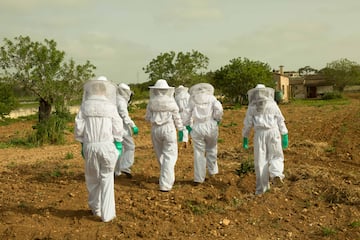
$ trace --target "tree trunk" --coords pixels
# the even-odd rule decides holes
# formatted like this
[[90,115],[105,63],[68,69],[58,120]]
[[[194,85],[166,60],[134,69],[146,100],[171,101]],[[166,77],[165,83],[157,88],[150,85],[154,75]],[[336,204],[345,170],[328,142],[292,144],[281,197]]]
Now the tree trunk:
[[50,103],[41,98],[40,97],[39,106],[39,122],[45,121],[50,118],[51,110],[52,107]]

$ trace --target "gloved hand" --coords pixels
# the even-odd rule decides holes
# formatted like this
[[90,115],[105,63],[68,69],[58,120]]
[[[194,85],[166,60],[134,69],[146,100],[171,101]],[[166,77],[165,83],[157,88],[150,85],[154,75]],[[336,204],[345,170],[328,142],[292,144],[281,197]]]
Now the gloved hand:
[[189,134],[192,130],[193,129],[189,126],[186,126],[186,128],[188,131]]
[[178,132],[178,141],[181,142],[183,141],[183,130],[182,130]]
[[83,149],[83,143],[81,143],[81,154],[84,159],[85,159]]
[[114,143],[116,147],[116,149],[117,149],[119,153],[119,158],[122,154],[122,143],[120,142],[115,141]]
[[132,128],[134,136],[135,135],[139,134],[138,133],[138,128],[139,127],[136,126],[132,127]]
[[284,134],[283,136],[282,134],[282,148],[285,149],[288,147],[288,134]]
[[217,121],[217,125],[219,126],[220,125],[220,121]]
[[243,147],[244,149],[248,149],[248,138],[244,137],[243,140]]

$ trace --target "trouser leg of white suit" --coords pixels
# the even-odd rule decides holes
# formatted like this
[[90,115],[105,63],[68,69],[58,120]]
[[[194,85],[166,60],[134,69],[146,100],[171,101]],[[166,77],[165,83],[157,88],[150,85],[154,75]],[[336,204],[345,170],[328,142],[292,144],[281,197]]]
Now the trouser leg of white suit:
[[84,145],[84,152],[86,160],[85,167],[85,177],[87,189],[89,194],[88,201],[90,207],[95,215],[100,216],[104,222],[110,221],[116,216],[115,207],[114,184],[113,173],[118,153],[113,143],[106,143],[104,144],[90,144]]
[[189,136],[188,130],[186,129],[184,130],[183,131],[183,141],[181,142],[188,142]]
[[131,135],[124,135],[122,144],[123,146],[123,150],[122,154],[118,160],[115,167],[115,175],[119,176],[122,172],[131,173],[131,168],[134,163],[135,146],[133,138]]
[[216,124],[209,123],[205,123],[194,127],[192,133],[191,131],[191,136],[193,140],[194,156],[194,182],[202,183],[205,179],[206,175],[206,166],[210,175],[218,174],[217,155],[217,148],[218,130]]
[[256,194],[261,194],[265,192],[270,189],[269,178],[272,177],[278,176],[282,178],[284,177],[283,173],[283,155],[281,145],[281,140],[280,135],[277,129],[272,129],[268,130],[256,130],[254,138],[254,164],[256,176]]
[[152,140],[154,148],[160,168],[159,186],[161,191],[170,191],[172,188],[175,181],[175,166],[177,159],[178,155],[178,151],[176,131],[174,124],[167,124],[162,126],[153,126],[152,131]]

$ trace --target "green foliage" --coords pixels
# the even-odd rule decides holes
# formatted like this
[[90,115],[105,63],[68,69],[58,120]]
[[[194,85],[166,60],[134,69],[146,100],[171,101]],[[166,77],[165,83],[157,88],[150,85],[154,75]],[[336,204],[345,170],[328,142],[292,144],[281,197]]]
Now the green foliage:
[[19,105],[19,103],[15,96],[13,89],[10,84],[4,83],[5,82],[0,82],[0,118],[4,118],[7,114],[8,116],[12,110],[16,109]]
[[309,66],[307,66],[300,68],[298,71],[299,75],[301,76],[312,75],[317,73],[318,71],[318,70],[313,68]]
[[[53,105],[56,111],[61,112],[65,111],[68,103],[81,97],[82,85],[85,81],[92,77],[95,66],[88,61],[83,65],[76,65],[72,58],[68,62],[64,62],[65,56],[65,52],[56,49],[57,43],[53,40],[44,39],[44,43],[31,41],[30,37],[18,36],[12,41],[8,39],[4,38],[4,44],[0,49],[0,66],[2,75],[6,81],[30,92],[32,96],[36,96],[39,101],[39,122],[37,130],[40,131],[35,138],[43,143],[47,140],[54,141],[54,135],[60,133],[52,133],[48,132],[59,128],[63,125],[56,123],[50,116]],[[39,139],[42,135],[46,139]],[[51,125],[58,125],[52,128]]]
[[355,221],[349,224],[352,228],[356,228],[360,227],[360,221]]
[[214,87],[219,88],[224,95],[235,102],[245,103],[247,99],[247,91],[252,88],[256,86],[256,84],[262,83],[270,87],[275,87],[275,83],[272,75],[270,66],[268,64],[257,61],[252,61],[246,58],[237,58],[230,60],[230,64],[229,64],[221,68],[215,72],[213,82],[214,80]]
[[241,176],[247,174],[247,173],[251,173],[255,172],[254,163],[253,161],[244,161],[246,162],[241,163],[240,168],[236,169],[236,171],[237,175]]
[[322,74],[326,79],[332,83],[335,89],[341,92],[343,92],[345,86],[350,85],[360,84],[360,66],[357,62],[351,61],[345,58],[346,59],[341,59],[328,63],[326,67],[320,70],[320,74]]
[[67,152],[65,156],[65,159],[68,160],[75,158],[74,157],[73,153],[71,152]]
[[291,102],[292,105],[302,105],[320,107],[330,105],[334,106],[343,105],[347,105],[351,102],[347,99],[343,98],[339,99],[327,99],[329,100],[318,99],[314,100],[310,99],[296,99]]
[[336,230],[333,229],[328,227],[322,227],[321,230],[322,228],[322,232],[324,236],[330,236],[336,234]]
[[64,143],[65,141],[64,135],[64,131],[71,117],[71,114],[67,112],[53,112],[48,120],[49,121],[42,121],[37,123],[36,128],[37,129],[36,133],[29,137],[29,141],[35,144],[37,144],[42,145],[43,143],[60,144]]
[[208,57],[197,51],[193,50],[185,53],[181,52],[176,53],[172,51],[166,53],[162,53],[154,59],[143,69],[145,73],[149,74],[150,81],[146,84],[148,88],[148,86],[154,84],[156,80],[160,79],[164,79],[168,81],[169,85],[174,86],[182,85],[187,86],[191,86],[196,82],[201,81],[203,72],[201,71],[207,69],[209,61]]
[[332,92],[327,92],[321,97],[323,100],[338,99],[342,99],[343,97],[342,93],[338,91],[334,91]]

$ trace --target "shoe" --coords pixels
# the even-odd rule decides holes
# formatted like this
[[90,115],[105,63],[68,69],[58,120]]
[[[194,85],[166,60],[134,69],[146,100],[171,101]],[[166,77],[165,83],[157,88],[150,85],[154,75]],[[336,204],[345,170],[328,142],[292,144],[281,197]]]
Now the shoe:
[[272,183],[274,187],[282,187],[284,183],[282,179],[278,176],[277,176],[273,178]]
[[133,177],[131,173],[125,172],[121,172],[121,173],[126,175],[126,178],[131,179]]
[[192,186],[193,185],[194,186],[198,186],[202,184],[201,182],[193,182]]

